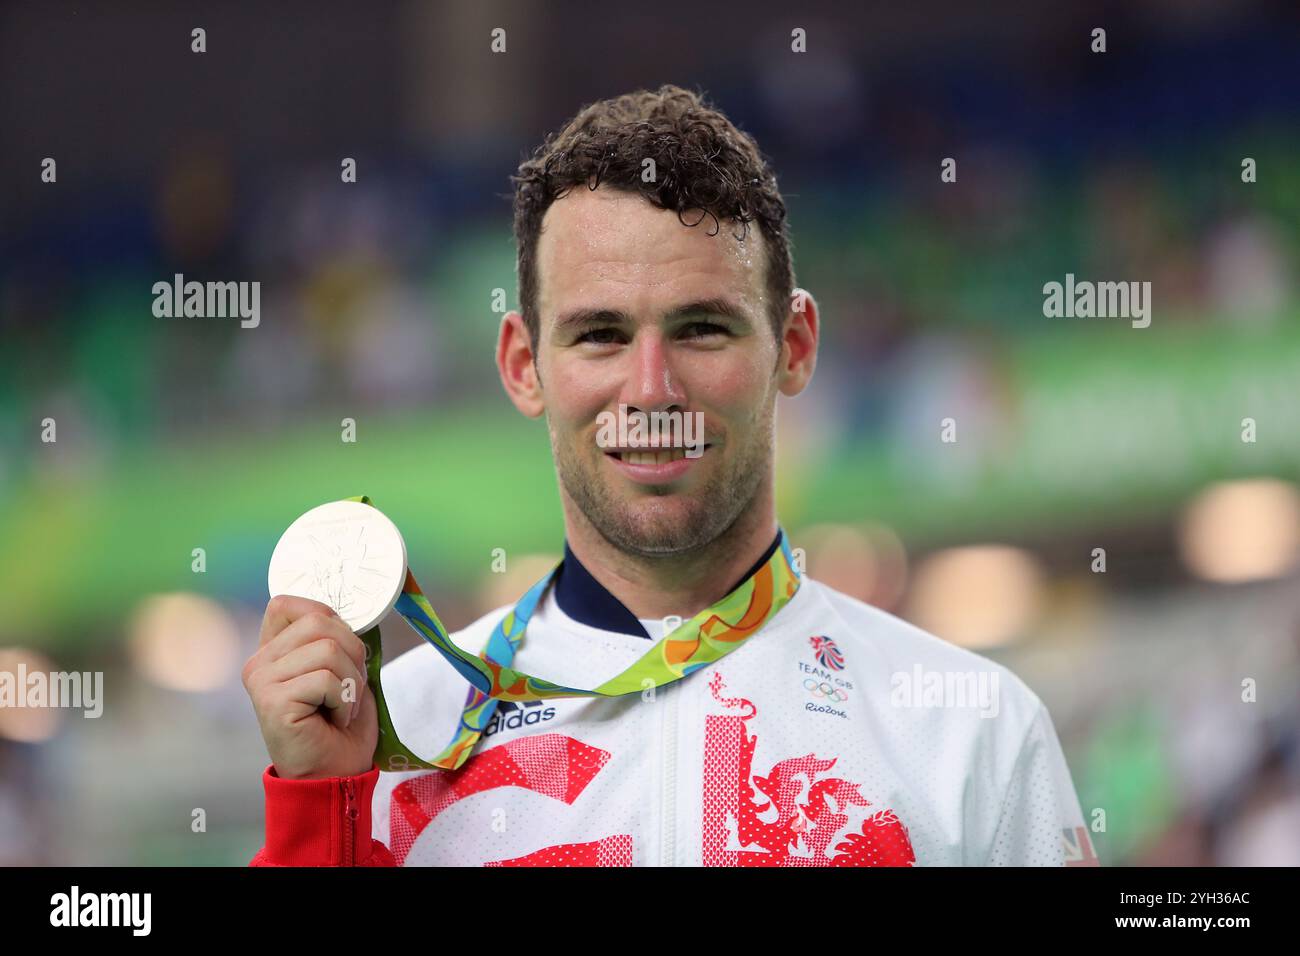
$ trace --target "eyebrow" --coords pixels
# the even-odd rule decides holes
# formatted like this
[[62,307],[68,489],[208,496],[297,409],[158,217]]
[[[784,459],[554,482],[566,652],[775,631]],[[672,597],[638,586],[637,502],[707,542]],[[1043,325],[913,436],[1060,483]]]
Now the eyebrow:
[[[748,324],[751,320],[748,312],[725,297],[710,297],[676,306],[665,315],[666,320],[701,314],[722,316]],[[555,323],[555,330],[560,331],[571,327],[592,324],[632,324],[632,318],[622,310],[594,308],[578,308],[561,315]]]

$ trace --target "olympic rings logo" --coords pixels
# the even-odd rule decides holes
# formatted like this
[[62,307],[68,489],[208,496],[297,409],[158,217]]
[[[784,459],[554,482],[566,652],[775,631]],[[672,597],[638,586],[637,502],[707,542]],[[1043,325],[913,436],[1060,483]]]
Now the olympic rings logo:
[[836,702],[843,702],[847,700],[847,692],[833,686],[826,682],[818,682],[810,678],[805,678],[804,683],[805,689],[812,693],[814,697],[824,697]]

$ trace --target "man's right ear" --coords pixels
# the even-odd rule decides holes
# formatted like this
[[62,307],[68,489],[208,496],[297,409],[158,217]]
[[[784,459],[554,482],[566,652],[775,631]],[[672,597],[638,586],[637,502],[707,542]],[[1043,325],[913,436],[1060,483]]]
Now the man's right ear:
[[545,409],[540,380],[538,376],[532,342],[522,316],[518,311],[511,311],[504,316],[500,328],[496,356],[499,373],[505,391],[517,409],[526,416],[532,418],[539,417]]

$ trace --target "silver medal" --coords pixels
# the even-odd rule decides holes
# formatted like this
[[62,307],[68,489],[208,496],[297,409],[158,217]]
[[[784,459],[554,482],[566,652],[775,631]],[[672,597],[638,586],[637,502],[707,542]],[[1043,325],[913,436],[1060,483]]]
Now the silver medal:
[[329,605],[355,633],[360,634],[379,623],[392,609],[402,591],[407,571],[407,553],[401,534],[391,520],[371,505],[352,501],[335,501],[315,507],[296,519],[282,535],[272,554],[268,574],[269,595],[287,594],[304,597]]

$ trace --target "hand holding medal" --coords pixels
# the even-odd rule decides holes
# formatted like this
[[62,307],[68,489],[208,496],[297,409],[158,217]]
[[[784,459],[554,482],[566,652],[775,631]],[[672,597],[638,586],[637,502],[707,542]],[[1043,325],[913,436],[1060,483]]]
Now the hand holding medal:
[[316,507],[299,518],[285,532],[273,552],[268,577],[269,601],[261,632],[259,650],[244,667],[244,679],[278,775],[291,779],[354,775],[371,769],[378,735],[377,702],[368,687],[367,659],[372,651],[358,633],[374,632],[373,642],[378,643],[377,623],[388,613],[401,590],[406,570],[405,546],[395,526],[380,511],[356,501],[339,501]]

